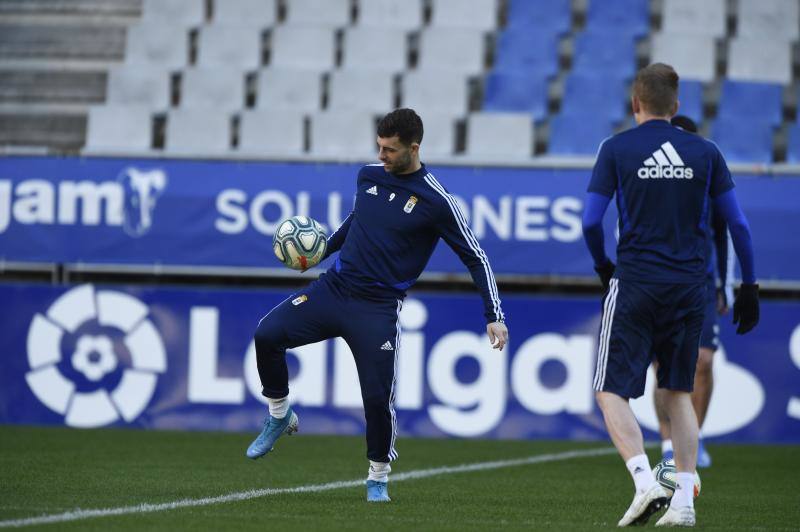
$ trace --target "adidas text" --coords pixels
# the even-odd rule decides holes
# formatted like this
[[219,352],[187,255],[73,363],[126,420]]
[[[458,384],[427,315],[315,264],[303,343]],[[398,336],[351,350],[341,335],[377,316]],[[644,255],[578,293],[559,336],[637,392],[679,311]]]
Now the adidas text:
[[654,166],[652,167],[640,167],[637,174],[639,178],[645,179],[652,178],[660,178],[693,179],[693,169],[689,167],[676,166]]

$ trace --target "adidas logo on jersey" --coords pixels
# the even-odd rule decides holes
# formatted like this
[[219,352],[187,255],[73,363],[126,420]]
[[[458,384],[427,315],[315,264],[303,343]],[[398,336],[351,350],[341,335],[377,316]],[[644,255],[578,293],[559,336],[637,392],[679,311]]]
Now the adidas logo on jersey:
[[372,186],[371,188],[367,189],[366,193],[369,194],[374,195],[378,195],[378,193],[377,186]]
[[652,157],[647,158],[644,162],[644,166],[639,168],[637,174],[640,179],[659,178],[693,179],[693,169],[684,165],[683,161],[675,149],[670,142],[665,142],[659,149],[654,152]]
[[390,341],[386,341],[381,347],[380,349],[383,350],[392,350],[394,349]]

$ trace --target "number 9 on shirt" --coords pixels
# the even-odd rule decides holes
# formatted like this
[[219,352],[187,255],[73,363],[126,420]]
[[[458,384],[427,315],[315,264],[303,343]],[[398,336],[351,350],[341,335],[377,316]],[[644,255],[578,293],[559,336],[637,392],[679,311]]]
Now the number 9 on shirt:
[[277,258],[286,266],[295,270],[304,270],[316,266],[324,256],[327,248],[327,236],[321,225],[313,219],[305,216],[295,216],[280,223],[273,237],[273,250]]

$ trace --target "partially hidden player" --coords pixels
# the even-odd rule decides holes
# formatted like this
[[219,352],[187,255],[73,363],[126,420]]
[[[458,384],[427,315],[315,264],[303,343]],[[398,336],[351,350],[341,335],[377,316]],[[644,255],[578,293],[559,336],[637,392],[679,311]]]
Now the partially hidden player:
[[[601,144],[588,189],[583,220],[584,236],[605,291],[596,370],[593,385],[609,434],[633,478],[635,489],[634,499],[618,524],[622,526],[643,524],[668,501],[665,490],[656,482],[644,450],[642,433],[628,401],[643,394],[651,353],[658,361],[657,386],[665,390],[665,408],[670,419],[678,482],[667,512],[657,521],[656,526],[694,526],[696,520],[693,497],[699,425],[690,399],[704,315],[708,210],[713,205],[727,222],[742,272],[742,281],[732,316],[739,335],[750,331],[759,321],[759,307],[749,226],[736,198],[733,181],[721,153],[713,143],[669,124],[678,109],[678,76],[672,67],[658,62],[638,71],[633,86],[631,101],[637,127],[608,138]],[[614,266],[605,253],[602,219],[612,197],[616,197],[619,220],[618,264]]]
[[397,423],[394,407],[397,360],[402,336],[398,319],[407,289],[415,283],[441,238],[455,251],[468,269],[483,300],[489,340],[494,348],[502,350],[508,340],[508,333],[494,276],[488,260],[454,198],[420,161],[420,146],[423,136],[423,122],[412,109],[398,109],[386,115],[377,125],[378,163],[365,166],[359,171],[354,207],[341,226],[328,239],[327,255],[339,251],[333,266],[307,287],[292,295],[262,318],[255,333],[258,371],[269,410],[263,429],[247,450],[247,457],[256,459],[270,452],[280,435],[297,431],[298,418],[288,402],[288,375],[285,350],[335,337],[342,337],[350,347],[355,359],[365,414],[368,472],[366,484],[368,501],[389,501],[387,486],[390,464],[398,455],[395,446]]

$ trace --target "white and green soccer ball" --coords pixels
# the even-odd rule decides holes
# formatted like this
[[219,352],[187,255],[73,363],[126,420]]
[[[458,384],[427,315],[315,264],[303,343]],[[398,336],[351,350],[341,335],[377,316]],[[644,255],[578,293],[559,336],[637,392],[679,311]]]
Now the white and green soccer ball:
[[[676,475],[677,471],[674,459],[666,459],[658,463],[653,469],[653,473],[656,479],[670,497],[673,495],[676,485]],[[694,482],[694,495],[695,499],[700,493],[701,489],[701,481],[699,475],[695,469]]]
[[277,228],[273,238],[273,250],[277,258],[286,266],[295,270],[304,270],[316,266],[325,254],[327,247],[327,236],[321,225],[311,218],[304,216],[295,216],[282,222]]

